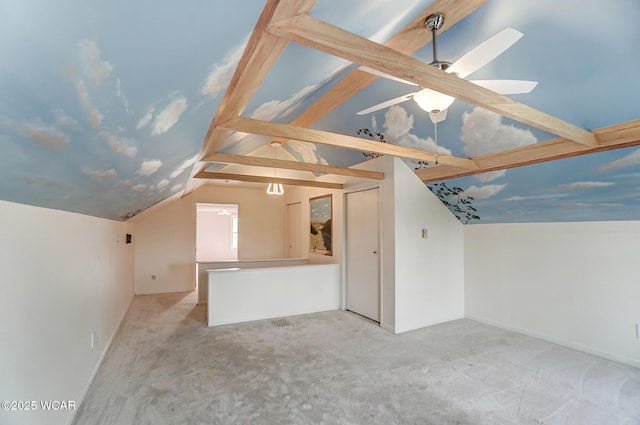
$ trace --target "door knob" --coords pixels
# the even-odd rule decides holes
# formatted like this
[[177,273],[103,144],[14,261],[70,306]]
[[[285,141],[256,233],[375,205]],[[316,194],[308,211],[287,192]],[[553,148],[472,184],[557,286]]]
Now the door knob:
[[373,254],[377,254],[377,251],[373,251]]

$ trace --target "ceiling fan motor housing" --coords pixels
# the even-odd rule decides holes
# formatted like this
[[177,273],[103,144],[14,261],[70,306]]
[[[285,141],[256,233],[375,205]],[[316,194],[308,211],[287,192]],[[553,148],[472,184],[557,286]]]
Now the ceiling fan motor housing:
[[441,28],[444,23],[444,21],[445,17],[443,13],[436,13],[428,16],[425,21],[425,26],[431,31],[437,30],[441,29]]

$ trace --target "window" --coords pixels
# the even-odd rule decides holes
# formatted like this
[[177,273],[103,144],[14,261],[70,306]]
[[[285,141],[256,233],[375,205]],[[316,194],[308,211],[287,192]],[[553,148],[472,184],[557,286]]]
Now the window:
[[238,247],[238,217],[233,215],[232,220],[232,227],[231,225],[232,233],[232,239],[231,248],[233,249],[237,249]]

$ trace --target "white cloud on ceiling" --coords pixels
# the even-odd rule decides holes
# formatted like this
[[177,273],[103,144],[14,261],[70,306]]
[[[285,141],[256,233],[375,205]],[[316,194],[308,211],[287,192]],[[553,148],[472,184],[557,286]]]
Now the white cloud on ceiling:
[[131,181],[127,179],[128,180],[125,180],[121,181],[116,184],[116,187],[120,187],[127,188],[132,186],[132,185]]
[[117,154],[121,154],[126,156],[132,159],[137,153],[138,149],[134,146],[134,142],[130,139],[119,139],[114,135],[110,133],[106,132],[102,132],[101,135],[107,142],[112,151]]
[[21,134],[42,148],[49,149],[56,151],[61,150],[69,140],[69,137],[65,134],[51,128],[41,127],[28,123],[26,124],[19,124],[17,128]]
[[128,100],[121,87],[121,81],[118,77],[116,80],[116,94],[117,96],[122,102],[126,112],[128,113],[130,112],[129,108],[129,104]]
[[132,190],[139,193],[144,191],[147,189],[147,185],[145,184],[139,184],[132,186]]
[[411,133],[414,123],[413,115],[409,115],[403,107],[395,105],[388,109],[385,113],[385,121],[383,125],[386,142],[393,143],[408,147],[437,153],[447,155],[452,155],[450,150],[436,144],[432,138],[423,139],[416,135]]
[[64,184],[56,182],[39,177],[28,176],[24,176],[20,178],[24,183],[28,184],[32,184],[39,185],[47,187],[55,188],[63,190],[68,188]]
[[248,35],[241,43],[230,50],[226,54],[220,62],[214,64],[211,71],[207,77],[201,91],[205,95],[215,98],[221,92],[226,89],[241,58],[249,38]]
[[608,163],[602,166],[597,169],[598,172],[604,172],[612,170],[631,166],[640,165],[640,148],[630,154],[622,158]]
[[58,108],[53,110],[54,115],[56,120],[56,125],[59,127],[66,127],[77,128],[79,124],[76,120],[69,116],[61,109]]
[[153,118],[153,113],[155,112],[155,108],[151,107],[147,112],[138,122],[136,126],[137,129],[140,129],[146,126],[150,123]]
[[575,190],[596,188],[605,187],[613,185],[613,183],[609,182],[602,182],[584,181],[582,182],[575,182],[573,183],[560,185],[552,188],[550,190],[558,191],[567,190]]
[[[634,172],[630,173],[625,173],[616,175],[611,178],[618,179],[640,179],[640,172]],[[637,189],[640,190],[640,188]]]
[[479,181],[485,183],[497,179],[506,175],[506,170],[497,170],[499,171],[487,172],[475,175],[473,176]]
[[115,67],[107,61],[103,61],[101,58],[101,53],[99,47],[94,41],[85,39],[80,42],[80,47],[84,62],[84,72],[91,82],[94,88],[99,88],[112,72]]
[[[82,68],[82,73],[86,79],[90,81],[93,88],[97,90],[110,75],[114,68],[109,62],[101,60],[101,53],[99,48],[94,41],[85,39],[79,42],[80,52],[80,60]],[[103,115],[94,104],[84,79],[74,67],[67,67],[64,73],[74,84],[77,98],[82,108],[86,111],[89,123],[92,128],[99,128],[104,117]],[[117,91],[120,91],[118,83]]]
[[170,190],[171,193],[173,193],[177,191],[182,189],[184,185],[181,183],[174,185]]
[[156,159],[153,160],[147,160],[143,161],[137,174],[141,176],[148,176],[154,173],[163,165],[162,161]]
[[304,88],[297,92],[289,99],[282,101],[275,100],[269,101],[261,105],[255,110],[251,116],[254,118],[264,120],[271,120],[280,116],[286,116],[294,110],[304,98],[318,88],[318,85],[312,85]]
[[503,184],[501,185],[493,185],[477,186],[473,185],[468,188],[464,190],[462,196],[467,197],[472,197],[477,200],[487,199],[496,195],[502,191],[508,184]]
[[524,196],[515,196],[505,199],[505,201],[511,202],[515,201],[538,200],[556,199],[565,197],[569,196],[566,194],[555,194],[551,195],[537,195],[522,197]]
[[463,152],[471,157],[474,157],[524,146],[536,143],[537,139],[530,131],[517,128],[511,125],[502,124],[502,116],[496,113],[477,107],[470,113],[465,112],[463,115],[462,135],[459,137],[464,144]]
[[105,183],[117,177],[117,173],[115,169],[111,169],[104,171],[93,170],[87,167],[83,167],[82,172],[92,177],[94,180]]
[[282,101],[274,100],[266,102],[258,107],[252,114],[252,118],[267,120],[272,120],[277,117],[286,117],[298,108],[304,99],[310,95],[330,81],[347,67],[351,65],[349,63],[338,66],[334,71],[330,73],[329,77],[317,84],[307,86],[295,93],[289,99]]
[[164,179],[157,183],[156,187],[158,190],[162,190],[163,189],[169,184],[169,180],[165,179]]
[[409,115],[405,109],[397,105],[389,108],[385,113],[385,120],[382,127],[386,129],[385,136],[387,141],[395,141],[404,138],[413,129],[414,121],[413,115]]
[[170,178],[173,179],[177,177],[181,174],[188,168],[192,166],[199,158],[199,154],[197,154],[192,157],[186,160],[181,164],[171,173]]
[[302,142],[293,140],[289,140],[285,145],[285,149],[290,150],[298,154],[303,162],[316,163],[321,164],[328,165],[328,162],[317,153],[316,149],[316,145],[312,143]]
[[[351,64],[346,64],[338,67],[325,80],[318,84],[307,86],[292,95],[292,97],[284,101],[276,100],[268,101],[257,107],[251,115],[252,118],[269,121],[279,117],[286,117],[298,108],[307,97],[330,81],[347,67]],[[255,149],[255,144],[262,144],[258,141],[265,137],[237,131],[227,137],[224,147],[232,145],[239,151],[243,151],[242,147],[247,146],[251,146],[248,151]],[[326,161],[317,154],[314,147],[309,149],[305,143],[297,142],[291,146],[291,151],[296,152],[315,163],[326,163]]]
[[98,128],[101,124],[102,120],[104,117],[96,107],[94,106],[84,81],[80,79],[74,80],[77,98],[83,108],[86,112],[88,117],[89,122],[92,128]]
[[165,133],[178,122],[181,116],[186,110],[188,106],[188,100],[183,96],[176,96],[167,106],[166,108],[157,115],[153,124],[152,135],[159,135]]
[[61,150],[70,140],[69,136],[64,133],[42,123],[38,122],[28,122],[20,123],[0,114],[0,127],[8,128],[18,133],[37,145],[43,148],[55,151]]
[[611,203],[595,203],[591,204],[587,203],[570,203],[568,204],[562,204],[560,205],[562,209],[569,210],[589,208],[595,208],[603,210],[610,210],[625,206],[623,204]]

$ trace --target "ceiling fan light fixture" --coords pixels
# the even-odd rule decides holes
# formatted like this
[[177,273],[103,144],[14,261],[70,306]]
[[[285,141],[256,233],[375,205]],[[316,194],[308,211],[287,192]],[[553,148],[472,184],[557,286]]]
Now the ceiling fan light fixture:
[[449,107],[453,102],[455,98],[430,89],[424,89],[413,95],[413,99],[418,105],[422,109],[427,112],[434,113],[443,111]]

